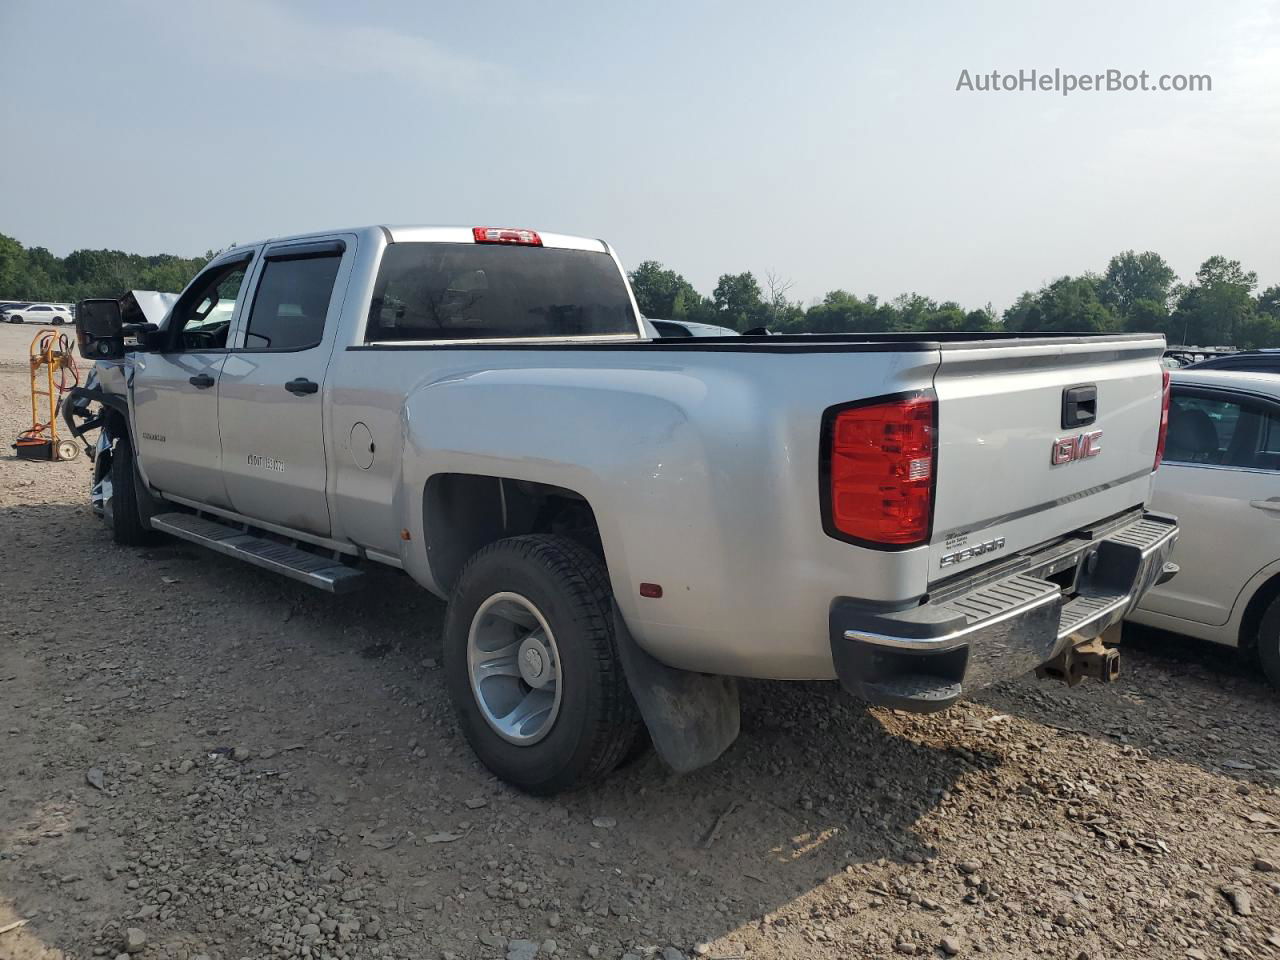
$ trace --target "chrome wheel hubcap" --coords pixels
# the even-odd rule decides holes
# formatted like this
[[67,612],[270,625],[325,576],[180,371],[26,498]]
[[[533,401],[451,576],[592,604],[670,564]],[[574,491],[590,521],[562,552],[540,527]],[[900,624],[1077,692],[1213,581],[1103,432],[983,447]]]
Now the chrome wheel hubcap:
[[533,603],[519,594],[504,592],[492,595],[482,603],[473,618],[468,635],[468,668],[473,697],[487,723],[503,740],[523,746],[532,745],[546,736],[554,725],[561,702],[560,663],[554,637],[545,619]]

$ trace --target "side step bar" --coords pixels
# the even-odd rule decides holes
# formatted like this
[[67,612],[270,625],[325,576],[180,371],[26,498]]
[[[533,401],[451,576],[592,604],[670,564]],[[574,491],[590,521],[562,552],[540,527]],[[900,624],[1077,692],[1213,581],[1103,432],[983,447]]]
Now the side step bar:
[[154,529],[200,545],[220,553],[286,576],[333,594],[344,594],[362,585],[364,575],[362,571],[348,567],[328,557],[308,552],[192,514],[177,512],[170,512],[153,516],[150,523]]

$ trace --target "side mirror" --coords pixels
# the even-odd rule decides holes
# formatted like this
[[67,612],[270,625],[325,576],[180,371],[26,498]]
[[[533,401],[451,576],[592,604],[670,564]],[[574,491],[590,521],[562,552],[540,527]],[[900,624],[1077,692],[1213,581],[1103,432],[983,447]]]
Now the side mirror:
[[85,299],[79,303],[75,312],[75,322],[79,352],[86,359],[117,359],[124,356],[124,338],[121,306],[118,300],[106,298]]
[[118,300],[106,298],[82,300],[76,310],[76,324],[78,331],[93,339],[121,337],[123,323],[121,306]]

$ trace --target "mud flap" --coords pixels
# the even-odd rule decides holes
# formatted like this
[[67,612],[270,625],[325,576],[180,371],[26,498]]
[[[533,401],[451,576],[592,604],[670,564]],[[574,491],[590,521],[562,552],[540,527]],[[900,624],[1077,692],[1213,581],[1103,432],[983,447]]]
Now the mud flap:
[[615,604],[614,609],[615,633],[619,654],[630,689],[642,715],[656,751],[663,761],[677,773],[687,773],[714,762],[737,738],[740,728],[740,711],[738,687],[734,678],[683,671],[663,664],[641,649],[632,636]]

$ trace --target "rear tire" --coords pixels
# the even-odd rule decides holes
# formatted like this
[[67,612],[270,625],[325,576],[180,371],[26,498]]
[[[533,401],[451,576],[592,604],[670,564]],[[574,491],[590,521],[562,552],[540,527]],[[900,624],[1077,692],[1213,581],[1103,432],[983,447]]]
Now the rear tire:
[[1280,690],[1280,596],[1272,601],[1263,614],[1258,630],[1257,645],[1257,653],[1263,672],[1273,687]]
[[106,508],[106,518],[111,528],[113,539],[117,544],[128,546],[140,546],[152,541],[155,532],[143,523],[138,496],[140,485],[130,438],[126,435],[116,441],[111,457],[110,472],[112,491],[109,504]]
[[[641,721],[617,655],[610,586],[604,565],[592,552],[566,537],[532,534],[499,541],[479,551],[464,567],[449,603],[444,630],[444,665],[448,689],[465,736],[482,763],[501,779],[528,793],[545,795],[580,788],[609,774],[627,754],[640,733]],[[505,718],[529,712],[529,721],[515,725]],[[541,673],[545,662],[555,679]],[[525,707],[542,697],[541,706]]]
[[63,317],[57,316],[52,319],[52,325],[57,326],[63,325],[65,321]]

